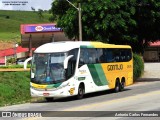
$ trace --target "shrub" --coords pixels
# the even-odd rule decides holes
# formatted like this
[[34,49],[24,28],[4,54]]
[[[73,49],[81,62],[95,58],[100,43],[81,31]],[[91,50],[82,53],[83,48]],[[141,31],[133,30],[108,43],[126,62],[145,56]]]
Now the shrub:
[[12,58],[7,59],[7,63],[8,63],[12,64],[16,62],[16,58],[12,57]]
[[133,54],[133,77],[134,81],[142,75],[144,71],[144,63],[141,57],[142,56],[136,55],[138,54]]
[[6,18],[7,19],[9,19],[11,17],[7,15]]

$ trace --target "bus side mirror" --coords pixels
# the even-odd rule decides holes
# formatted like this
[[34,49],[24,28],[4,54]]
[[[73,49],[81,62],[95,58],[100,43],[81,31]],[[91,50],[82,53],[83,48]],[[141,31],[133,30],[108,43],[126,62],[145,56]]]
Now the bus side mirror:
[[24,61],[24,69],[27,69],[27,64],[31,59],[32,61],[32,57],[29,58]]
[[70,60],[73,56],[74,55],[69,55],[69,56],[65,58],[64,63],[64,69],[67,69],[68,65],[69,58]]

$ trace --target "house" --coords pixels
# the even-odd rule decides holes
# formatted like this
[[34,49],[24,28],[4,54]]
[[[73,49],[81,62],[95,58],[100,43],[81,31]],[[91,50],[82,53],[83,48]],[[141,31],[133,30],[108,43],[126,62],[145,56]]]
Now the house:
[[[8,59],[12,57],[14,57],[18,60],[19,59],[27,58],[29,55],[29,49],[27,48],[22,48],[22,46],[18,46],[18,47],[11,48],[2,50],[0,52],[0,65],[5,65],[5,60],[6,62],[5,58],[5,56],[7,60]],[[35,48],[32,48],[32,50],[35,50]]]
[[6,61],[5,63],[5,57],[0,57],[0,66],[3,65],[5,65]]
[[149,45],[145,50],[143,56],[145,62],[160,62],[160,41],[156,41],[158,42],[150,42]]

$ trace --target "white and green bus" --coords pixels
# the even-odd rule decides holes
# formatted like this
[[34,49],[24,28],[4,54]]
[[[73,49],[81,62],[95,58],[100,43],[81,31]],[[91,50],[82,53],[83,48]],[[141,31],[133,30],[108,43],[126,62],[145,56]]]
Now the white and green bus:
[[121,45],[107,44],[100,42],[83,42],[79,41],[75,42],[67,41],[69,42],[58,42],[48,43],[41,46],[37,48],[34,52],[33,57],[28,59],[25,63],[30,59],[32,60],[31,71],[30,91],[32,97],[45,97],[47,101],[53,100],[53,98],[65,97],[72,96],[77,96],[78,99],[83,98],[83,95],[88,93],[107,90],[109,89],[113,89],[117,92],[123,90],[125,86],[131,85],[133,82],[133,64],[132,51],[130,46],[126,45]]

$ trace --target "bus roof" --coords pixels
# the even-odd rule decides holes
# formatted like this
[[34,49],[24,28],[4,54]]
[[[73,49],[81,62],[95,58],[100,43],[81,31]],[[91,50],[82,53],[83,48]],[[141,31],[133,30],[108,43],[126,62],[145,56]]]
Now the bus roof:
[[108,44],[100,42],[86,41],[67,41],[63,42],[57,42],[47,43],[43,45],[42,45],[35,50],[35,53],[44,53],[59,52],[63,52],[68,51],[75,48],[130,48],[130,49],[132,48],[128,45],[120,45]]

